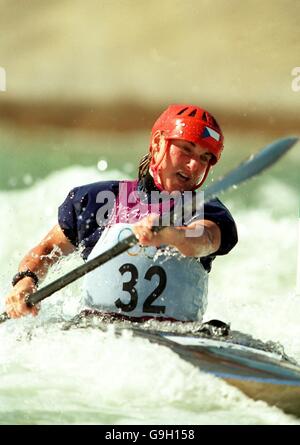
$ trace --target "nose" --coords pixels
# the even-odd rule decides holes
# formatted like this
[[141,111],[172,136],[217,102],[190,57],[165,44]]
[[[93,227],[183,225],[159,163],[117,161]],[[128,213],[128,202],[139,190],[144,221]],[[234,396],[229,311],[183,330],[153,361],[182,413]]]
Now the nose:
[[196,173],[199,169],[200,162],[194,158],[190,158],[187,165],[189,169],[191,172],[192,173]]

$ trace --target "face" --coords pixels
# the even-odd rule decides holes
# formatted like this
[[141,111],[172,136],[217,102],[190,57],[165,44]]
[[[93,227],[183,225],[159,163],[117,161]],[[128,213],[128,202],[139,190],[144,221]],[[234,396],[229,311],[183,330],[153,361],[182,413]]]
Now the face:
[[207,149],[198,144],[196,144],[183,140],[171,140],[171,145],[159,167],[159,176],[163,187],[167,192],[178,191],[184,191],[193,190],[203,176],[205,172],[212,155],[207,150]]

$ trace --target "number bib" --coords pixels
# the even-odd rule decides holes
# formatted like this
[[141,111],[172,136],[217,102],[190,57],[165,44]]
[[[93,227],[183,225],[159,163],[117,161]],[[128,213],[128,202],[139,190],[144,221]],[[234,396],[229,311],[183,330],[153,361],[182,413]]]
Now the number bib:
[[[194,258],[181,256],[177,250],[151,247],[142,247],[137,245],[86,275],[85,282],[86,299],[85,306],[89,308],[136,317],[148,316],[172,318],[183,321],[201,320],[207,305],[208,274],[200,263]],[[106,229],[91,253],[88,259],[92,259],[115,245],[120,241],[133,233],[130,224],[117,224]]]

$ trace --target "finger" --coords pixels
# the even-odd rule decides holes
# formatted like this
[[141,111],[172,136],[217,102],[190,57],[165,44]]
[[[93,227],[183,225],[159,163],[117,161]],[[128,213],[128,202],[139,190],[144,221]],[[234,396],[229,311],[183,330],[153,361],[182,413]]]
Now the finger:
[[9,318],[14,318],[14,312],[12,308],[6,306],[6,312]]
[[21,317],[21,315],[19,311],[14,308],[12,308],[7,312],[10,318],[12,319],[16,319],[20,317]]
[[18,316],[15,311],[11,311],[8,313],[9,317],[9,318],[14,319],[18,318]]
[[30,311],[33,316],[37,316],[39,312],[40,308],[39,306],[33,306]]
[[26,303],[23,301],[24,302],[15,305],[14,309],[16,313],[19,317],[27,315],[31,313],[31,309],[33,308],[28,307]]
[[151,242],[151,240],[144,234],[142,234],[139,239],[139,244],[143,246],[148,246]]
[[151,214],[150,216],[151,228],[154,226],[157,226],[159,222],[159,215],[155,214]]

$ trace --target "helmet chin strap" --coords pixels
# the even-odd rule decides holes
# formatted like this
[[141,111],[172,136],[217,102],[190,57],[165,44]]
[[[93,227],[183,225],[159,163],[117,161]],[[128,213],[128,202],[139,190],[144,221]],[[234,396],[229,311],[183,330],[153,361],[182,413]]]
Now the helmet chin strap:
[[209,173],[210,169],[212,166],[211,162],[209,161],[204,174],[202,178],[198,184],[197,184],[193,190],[194,191],[201,187],[202,185],[205,181],[206,180]]
[[159,168],[166,155],[166,154],[169,149],[171,144],[170,140],[166,139],[165,140],[165,145],[161,153],[158,154],[158,159],[156,163],[154,163],[154,158],[153,154],[152,157],[149,168],[150,174],[152,175],[155,185],[158,189],[158,190],[163,191],[163,186],[161,182],[161,179],[159,175]]

